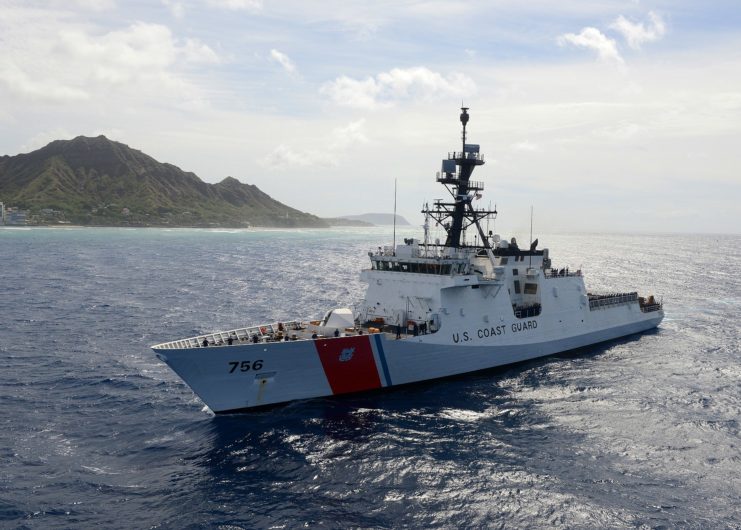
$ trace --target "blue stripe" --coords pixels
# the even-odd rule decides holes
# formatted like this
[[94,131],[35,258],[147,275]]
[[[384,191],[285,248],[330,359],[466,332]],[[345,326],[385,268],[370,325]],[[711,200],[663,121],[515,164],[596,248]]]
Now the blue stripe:
[[382,367],[387,384],[387,386],[392,386],[392,383],[382,344],[381,334],[375,334],[374,337],[376,344],[376,350],[381,361]]

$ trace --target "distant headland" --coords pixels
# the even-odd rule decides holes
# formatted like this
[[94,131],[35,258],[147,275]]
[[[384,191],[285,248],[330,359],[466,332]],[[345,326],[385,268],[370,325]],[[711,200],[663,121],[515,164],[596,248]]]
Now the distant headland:
[[11,156],[0,156],[0,219],[6,224],[16,225],[35,224],[45,225],[68,224],[92,226],[243,227],[255,226],[287,227],[367,226],[374,224],[360,216],[332,219],[325,219],[290,207],[272,198],[254,185],[245,184],[230,176],[215,184],[206,183],[192,172],[186,172],[171,164],[160,162],[140,151],[102,136],[95,137],[79,136],[71,140],[57,140],[33,152]]

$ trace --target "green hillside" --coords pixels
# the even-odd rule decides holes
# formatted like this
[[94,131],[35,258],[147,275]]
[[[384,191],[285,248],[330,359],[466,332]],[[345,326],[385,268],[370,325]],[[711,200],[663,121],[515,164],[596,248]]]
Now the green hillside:
[[101,136],[93,138],[81,136],[69,141],[57,140],[32,153],[0,157],[0,200],[8,206],[17,206],[37,214],[45,209],[61,211],[65,219],[75,224],[150,226],[206,226],[239,227],[248,225],[282,227],[324,227],[328,224],[316,216],[291,208],[273,199],[253,185],[244,184],[229,176],[217,184],[205,183],[193,173],[185,172],[173,165],[159,162],[142,152]]

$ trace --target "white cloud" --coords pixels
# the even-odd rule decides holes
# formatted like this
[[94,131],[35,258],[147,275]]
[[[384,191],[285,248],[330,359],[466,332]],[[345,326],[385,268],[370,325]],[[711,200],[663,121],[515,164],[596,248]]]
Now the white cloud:
[[340,150],[345,149],[354,144],[363,143],[368,143],[368,139],[364,131],[365,119],[361,119],[356,121],[352,122],[345,126],[334,129],[332,133],[333,141],[332,139],[331,147],[336,150]]
[[322,148],[315,148],[297,149],[285,144],[280,144],[266,157],[261,161],[261,165],[276,169],[299,168],[305,168],[317,166],[334,167],[338,166],[343,155],[352,145],[368,143],[368,139],[364,131],[365,119],[360,119],[344,126],[333,129],[329,137],[324,139]]
[[109,32],[101,36],[90,35],[78,30],[61,31],[59,50],[65,57],[66,63],[76,63],[82,70],[89,69],[89,76],[98,81],[111,84],[123,84],[150,75],[158,75],[166,73],[169,68],[179,61],[190,63],[219,63],[219,57],[211,48],[197,40],[189,39],[182,46],[176,41],[168,27],[161,25],[138,22],[123,30]]
[[0,33],[5,39],[0,39],[0,96],[7,101],[18,100],[57,104],[87,101],[88,108],[99,103],[111,106],[118,100],[126,107],[135,102],[148,106],[161,105],[172,108],[203,109],[209,106],[208,99],[199,84],[198,76],[209,75],[204,65],[220,63],[221,59],[213,49],[199,40],[176,38],[168,27],[160,24],[138,22],[127,27],[101,32],[86,24],[73,23],[69,13],[52,12],[43,16],[36,10],[16,9],[9,20],[0,20]]
[[262,9],[263,4],[262,0],[207,0],[208,5],[224,9],[233,10],[239,10],[258,11]]
[[473,95],[476,91],[476,86],[473,80],[459,72],[444,76],[425,67],[413,67],[405,69],[396,68],[362,80],[341,76],[321,87],[320,92],[330,97],[335,103],[345,106],[370,109],[389,106],[400,100],[414,99],[429,101],[448,96],[465,97]]
[[320,89],[320,93],[328,96],[337,103],[346,106],[361,108],[374,108],[380,105],[376,100],[379,92],[376,81],[370,77],[365,80],[356,80],[345,76],[341,76],[333,81],[324,84]]
[[271,49],[270,54],[270,59],[280,64],[287,73],[292,74],[296,73],[296,67],[292,60],[285,54],[281,52],[276,49]]
[[616,41],[608,37],[595,27],[585,27],[579,34],[569,33],[562,35],[558,38],[559,45],[563,46],[568,44],[593,50],[597,52],[601,60],[608,61],[614,61],[623,64],[623,60],[617,49]]
[[513,150],[518,151],[533,152],[539,149],[538,145],[529,141],[523,141],[512,144],[511,147]]
[[57,103],[64,103],[85,100],[89,98],[89,94],[83,89],[62,84],[51,78],[34,79],[25,72],[14,63],[8,60],[0,60],[0,82],[16,95],[34,100]]
[[204,63],[217,64],[222,62],[222,60],[212,48],[196,39],[187,39],[184,47],[180,50],[185,60],[192,63]]
[[648,24],[631,22],[621,15],[610,27],[621,34],[631,48],[639,50],[642,44],[659,40],[666,34],[666,27],[662,18],[654,12],[648,13],[649,20]]
[[158,69],[171,64],[175,56],[175,51],[168,28],[159,25],[138,23],[124,31],[114,31],[102,36],[93,36],[78,30],[67,30],[60,33],[60,44],[57,51],[69,61],[82,61],[87,63],[96,79],[112,83],[127,82],[139,72],[151,69]]
[[100,11],[106,10],[115,7],[115,3],[114,0],[74,0],[72,3],[82,8],[91,10]]
[[163,5],[167,7],[175,18],[182,19],[185,15],[185,8],[182,2],[175,0],[161,0]]
[[284,144],[279,144],[270,154],[260,162],[265,167],[280,169],[291,168],[304,168],[314,166],[337,166],[337,161],[333,154],[327,151],[311,149],[298,150]]

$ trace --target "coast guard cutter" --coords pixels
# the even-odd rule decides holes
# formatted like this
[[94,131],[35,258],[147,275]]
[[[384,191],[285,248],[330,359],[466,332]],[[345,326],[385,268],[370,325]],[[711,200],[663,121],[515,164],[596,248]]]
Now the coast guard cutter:
[[[451,194],[449,200],[438,200],[423,210],[426,220],[423,240],[407,239],[402,244],[369,251],[370,267],[360,274],[368,286],[364,299],[353,308],[330,309],[321,320],[276,322],[205,334],[151,346],[159,358],[170,366],[215,413],[233,412],[300,399],[365,391],[470,372],[536,358],[633,334],[656,327],[664,317],[662,305],[651,296],[641,297],[636,292],[601,294],[588,293],[580,270],[553,267],[548,249],[537,250],[537,241],[526,249],[484,230],[482,222],[496,215],[496,211],[474,208],[474,199],[483,189],[483,183],[470,180],[475,167],[485,164],[478,145],[465,143],[469,109],[463,107],[460,118],[463,128],[461,150],[448,154],[436,179]],[[429,221],[441,227],[447,235],[445,241],[429,242]],[[472,242],[465,235],[473,233]]]

